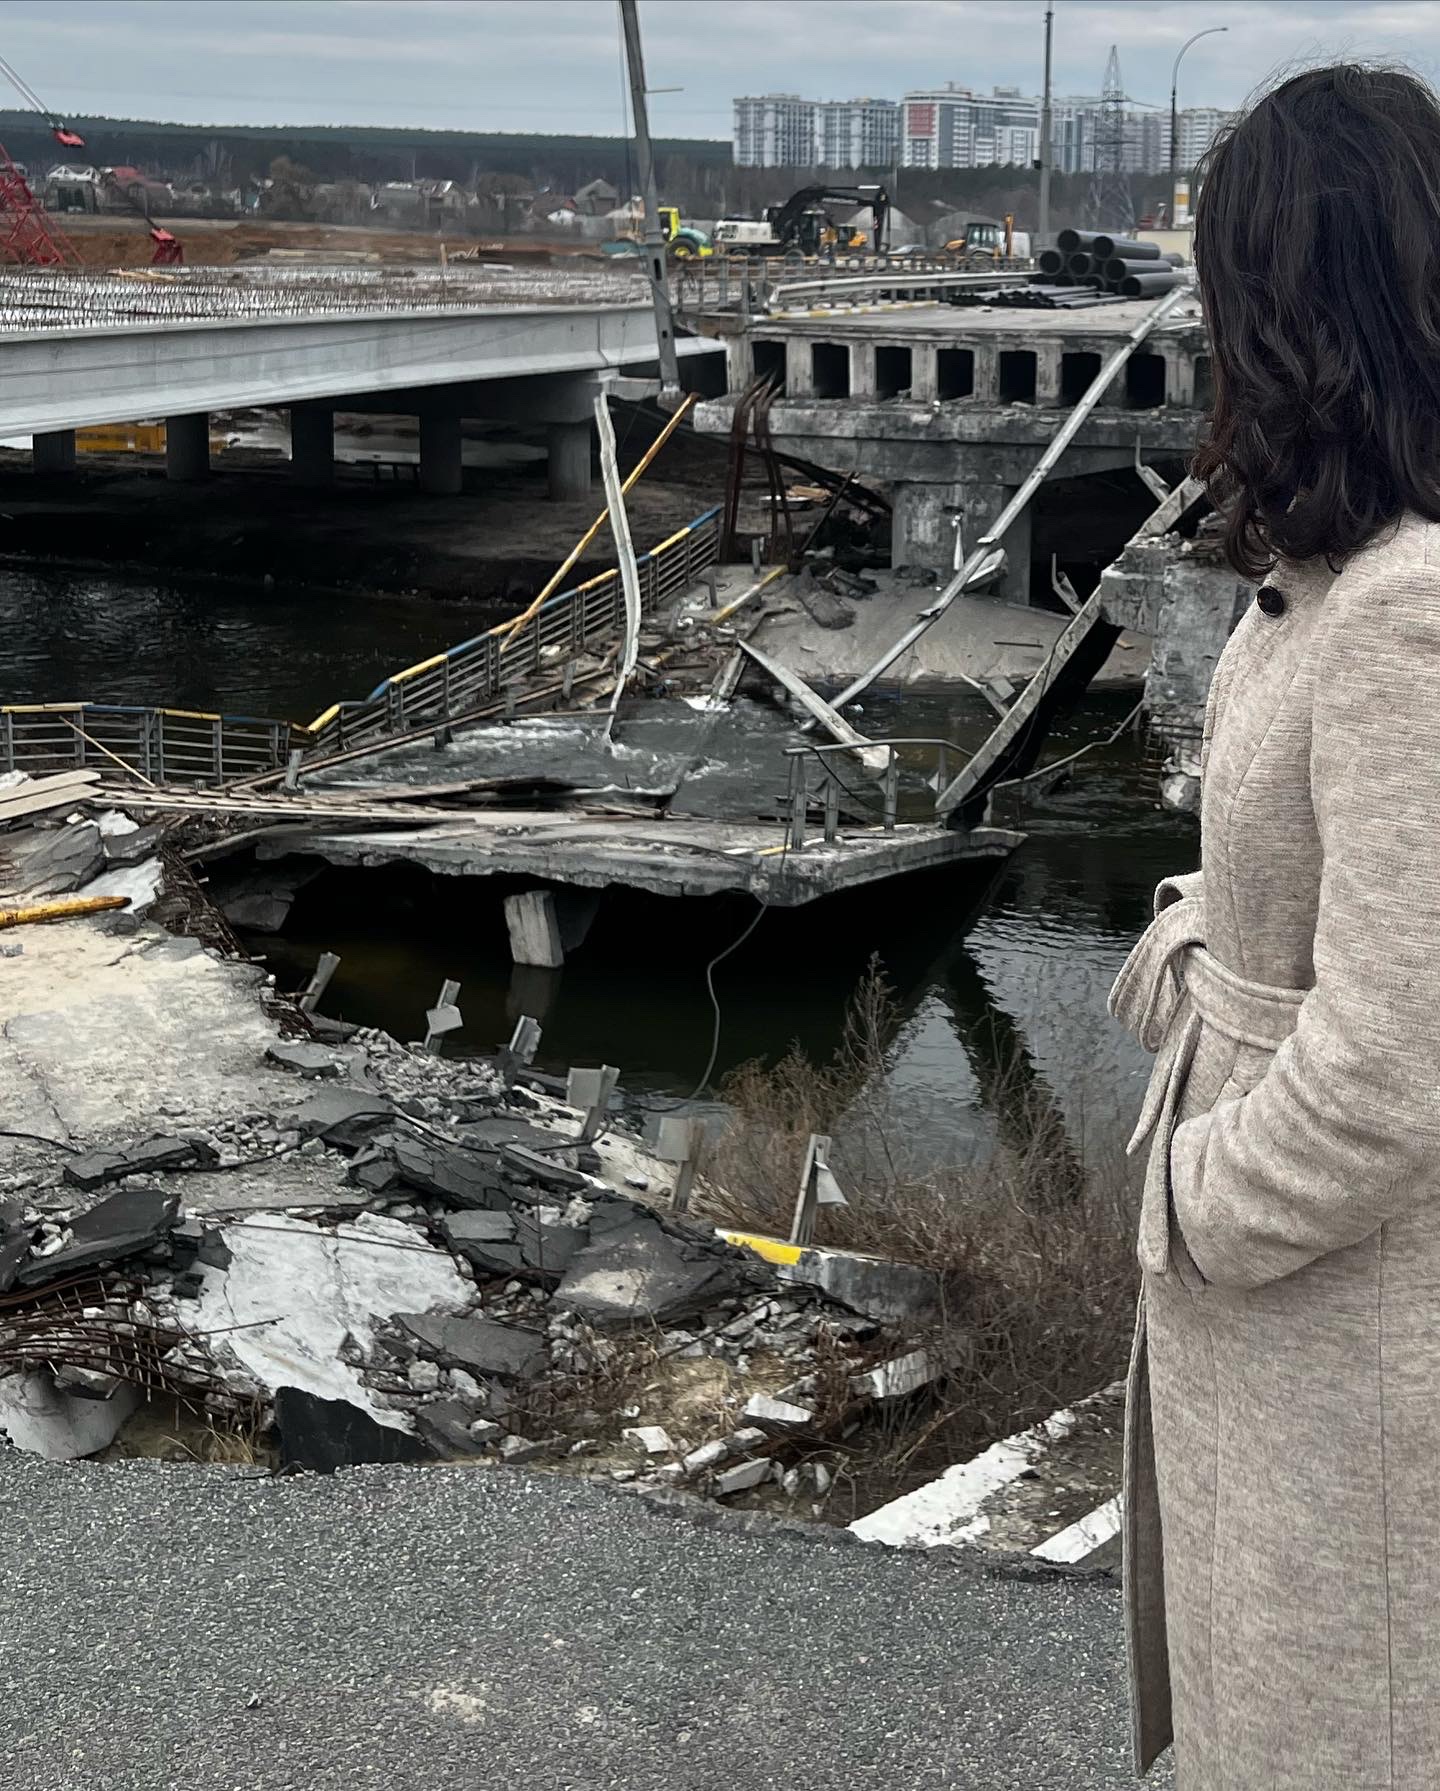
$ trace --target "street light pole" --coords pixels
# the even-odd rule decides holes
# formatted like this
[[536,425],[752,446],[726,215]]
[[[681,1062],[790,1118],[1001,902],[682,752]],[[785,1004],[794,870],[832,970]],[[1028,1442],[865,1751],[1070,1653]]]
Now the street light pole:
[[1178,172],[1178,113],[1177,106],[1178,84],[1178,72],[1182,58],[1191,46],[1205,36],[1225,32],[1229,27],[1211,27],[1196,33],[1181,46],[1173,64],[1170,106],[1170,130],[1169,163],[1171,221],[1174,224],[1174,193]]
[[1039,217],[1035,249],[1046,246],[1050,228],[1050,197],[1053,121],[1052,116],[1052,52],[1053,6],[1047,4],[1045,15],[1044,75],[1040,137]]

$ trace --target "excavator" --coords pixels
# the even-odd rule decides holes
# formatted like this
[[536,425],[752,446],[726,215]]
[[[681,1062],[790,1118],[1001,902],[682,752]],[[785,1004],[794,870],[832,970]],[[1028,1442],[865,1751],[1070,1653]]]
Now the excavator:
[[[715,253],[763,256],[793,253],[812,257],[824,247],[838,244],[840,235],[823,208],[826,201],[845,201],[870,208],[873,219],[873,251],[882,253],[890,204],[888,191],[883,185],[839,186],[812,185],[801,188],[780,205],[767,207],[762,220],[722,219],[715,225],[714,238]],[[854,246],[853,236],[845,246]]]
[[[69,237],[57,226],[50,223],[24,175],[0,143],[0,255],[22,265],[45,266],[79,265],[80,257]],[[176,266],[184,263],[183,244],[169,231],[155,221],[134,188],[122,187],[112,176],[96,169],[97,183],[118,195],[146,223],[153,247],[152,266]],[[0,56],[0,73],[33,111],[44,117],[57,144],[65,150],[86,149],[85,138],[48,109],[7,60]]]

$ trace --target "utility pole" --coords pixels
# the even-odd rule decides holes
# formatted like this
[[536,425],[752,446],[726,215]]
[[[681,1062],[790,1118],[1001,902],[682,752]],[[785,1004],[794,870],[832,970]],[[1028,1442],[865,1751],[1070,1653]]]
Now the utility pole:
[[1053,120],[1052,115],[1052,55],[1053,5],[1047,4],[1045,15],[1044,73],[1040,137],[1039,213],[1036,249],[1046,246],[1050,229],[1050,198]]
[[680,388],[672,309],[667,279],[665,242],[659,219],[658,201],[646,103],[646,86],[636,0],[619,0],[622,22],[632,104],[634,134],[644,216],[644,260],[652,292],[659,357],[663,401],[679,399]]

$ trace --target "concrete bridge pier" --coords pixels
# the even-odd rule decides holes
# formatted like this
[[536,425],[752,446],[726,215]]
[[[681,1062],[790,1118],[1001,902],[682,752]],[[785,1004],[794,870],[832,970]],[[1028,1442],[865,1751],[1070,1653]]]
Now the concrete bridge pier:
[[76,438],[74,429],[65,429],[32,435],[32,467],[35,472],[48,474],[74,472],[76,464]]
[[[893,505],[891,563],[894,567],[923,566],[932,568],[942,584],[953,568],[955,551],[955,519],[960,519],[962,553],[969,554],[1012,496],[1013,487],[991,482],[939,482],[897,481],[892,488]],[[1007,532],[1004,544],[1007,557],[1006,571],[988,593],[1004,601],[1023,605],[1029,603],[1032,526],[1031,511],[1027,508]]]
[[291,474],[296,483],[306,487],[322,487],[333,483],[335,474],[333,410],[326,404],[301,404],[290,408]]
[[548,479],[549,496],[556,500],[584,499],[592,489],[591,458],[592,426],[587,420],[552,422],[547,425]]
[[209,413],[200,413],[166,417],[166,477],[173,481],[188,482],[202,480],[209,475]]
[[463,486],[462,425],[459,411],[430,409],[419,414],[419,469],[421,490],[434,495],[457,495]]

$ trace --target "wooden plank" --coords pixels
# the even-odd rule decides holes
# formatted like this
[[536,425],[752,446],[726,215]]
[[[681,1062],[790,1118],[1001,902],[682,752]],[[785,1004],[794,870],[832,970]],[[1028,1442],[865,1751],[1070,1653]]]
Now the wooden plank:
[[60,774],[17,787],[0,793],[0,824],[74,806],[97,795],[94,787],[100,776],[98,770],[77,771]]

